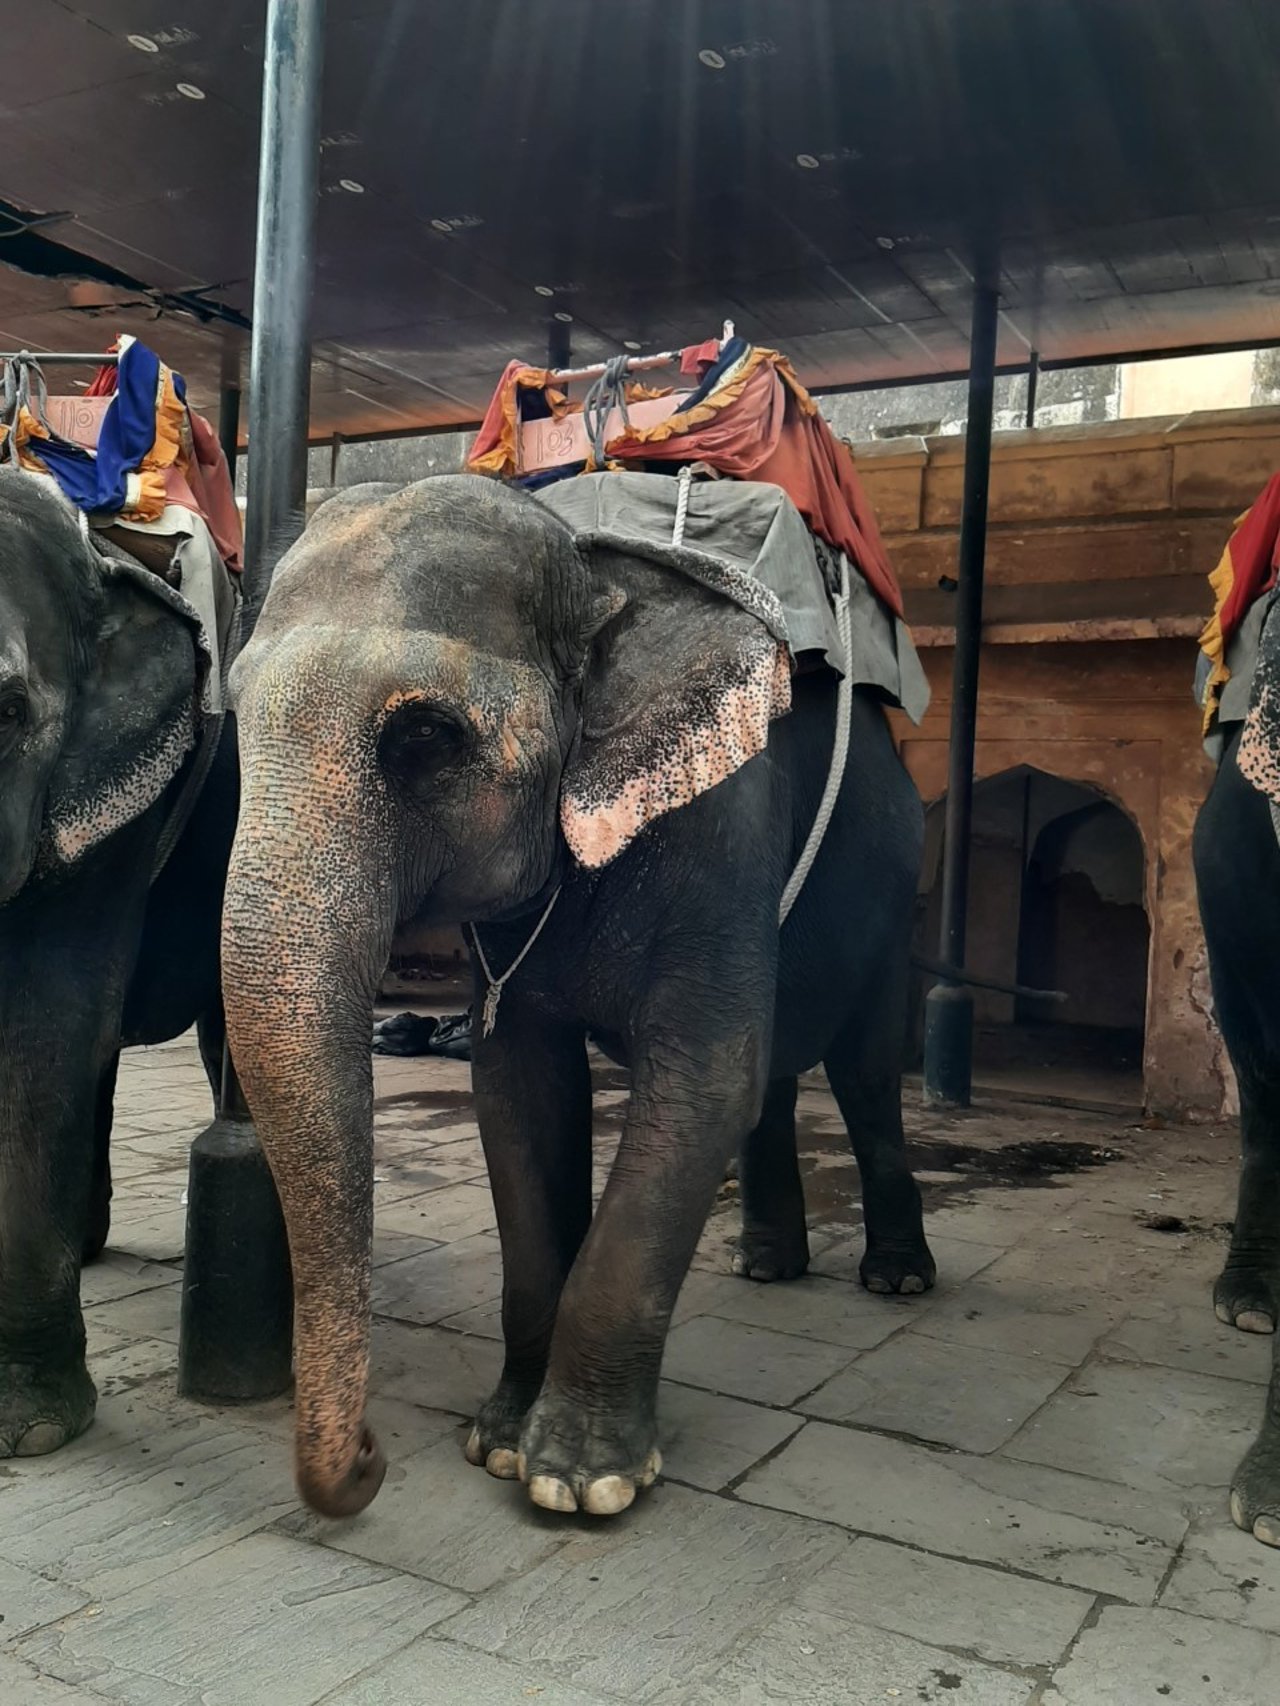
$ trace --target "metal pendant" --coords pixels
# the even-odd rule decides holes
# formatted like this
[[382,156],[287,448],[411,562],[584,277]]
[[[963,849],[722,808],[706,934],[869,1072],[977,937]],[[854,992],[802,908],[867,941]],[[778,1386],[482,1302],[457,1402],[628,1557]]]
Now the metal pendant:
[[502,984],[490,982],[487,987],[482,1013],[482,1035],[486,1039],[492,1035],[495,1028],[498,1009],[502,993]]

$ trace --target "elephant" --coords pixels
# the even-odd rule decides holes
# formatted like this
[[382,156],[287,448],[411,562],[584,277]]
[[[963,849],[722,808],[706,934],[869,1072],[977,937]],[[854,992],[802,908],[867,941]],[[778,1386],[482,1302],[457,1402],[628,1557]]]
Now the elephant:
[[[237,805],[238,774],[231,728],[208,727],[209,747],[203,742],[202,679],[208,667],[195,614],[141,566],[103,548],[51,480],[7,467],[0,470],[0,778],[0,1369],[0,1456],[48,1454],[81,1433],[92,1420],[97,1395],[86,1365],[79,1273],[107,1243],[111,1195],[109,1144],[116,1073],[121,1047],[167,1040],[199,1021],[206,1066],[216,1087],[223,1041],[218,958],[221,900]],[[174,809],[194,766],[204,760],[209,771],[183,829]],[[162,839],[177,837],[157,873]]]
[[[759,623],[746,610],[633,552],[585,541],[535,497],[475,474],[352,488],[326,501],[281,563],[230,685],[240,739],[242,802],[223,911],[223,970],[228,1036],[283,1205],[295,1278],[296,1481],[306,1503],[331,1518],[356,1514],[376,1495],[387,1465],[368,1425],[373,1177],[370,1012],[397,925],[470,925],[476,974],[471,1082],[503,1251],[503,1373],[471,1429],[465,1456],[498,1477],[522,1480],[534,1505],[607,1517],[625,1509],[659,1472],[656,1392],[669,1319],[717,1190],[738,1151],[743,1230],[734,1270],[759,1282],[801,1275],[809,1257],[795,1134],[796,1076],[824,1062],[862,1173],[866,1234],[861,1280],[872,1292],[921,1293],[936,1277],[903,1138],[900,1076],[910,930],[923,832],[922,809],[875,695],[852,692],[849,760],[819,855],[782,930],[779,899],[817,811],[832,751],[837,679],[828,669],[795,673],[789,714],[760,718]],[[631,1087],[618,1154],[593,1214],[588,1040],[629,1070]]]
[[[1280,739],[1275,682],[1280,643],[1273,616],[1262,630],[1253,705],[1245,722],[1227,726],[1220,765],[1195,825],[1193,848],[1198,897],[1208,953],[1214,1008],[1238,1084],[1242,1150],[1237,1209],[1227,1260],[1215,1286],[1214,1303],[1219,1319],[1244,1331],[1275,1334],[1280,1315],[1280,971],[1280,820],[1277,815]],[[1274,1340],[1272,1373],[1259,1436],[1236,1470],[1229,1497],[1235,1524],[1270,1546],[1280,1546],[1280,1341]]]

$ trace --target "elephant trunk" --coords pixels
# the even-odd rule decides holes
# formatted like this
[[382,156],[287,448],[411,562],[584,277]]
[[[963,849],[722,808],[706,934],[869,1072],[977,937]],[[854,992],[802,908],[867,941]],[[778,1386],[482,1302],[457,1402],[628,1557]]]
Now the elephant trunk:
[[374,1498],[385,1474],[385,1462],[364,1419],[368,1385],[373,1194],[371,1019],[376,988],[390,948],[396,913],[391,883],[377,856],[384,809],[376,783],[361,768],[359,752],[335,716],[308,747],[242,735],[243,800],[226,890],[222,955],[228,1037],[241,1081],[278,1188],[289,1235],[295,1290],[296,1466],[298,1487],[308,1506],[329,1517],[354,1516]]

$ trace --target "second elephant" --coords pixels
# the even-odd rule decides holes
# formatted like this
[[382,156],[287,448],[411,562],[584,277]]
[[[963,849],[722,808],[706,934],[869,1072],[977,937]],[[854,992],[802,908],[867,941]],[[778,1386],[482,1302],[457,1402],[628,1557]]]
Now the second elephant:
[[[755,1280],[797,1276],[809,1259],[794,1124],[797,1075],[824,1061],[862,1169],[867,1239],[862,1281],[875,1292],[924,1291],[935,1277],[902,1138],[899,1078],[911,918],[922,839],[922,810],[873,694],[854,692],[849,763],[820,855],[783,930],[778,902],[814,819],[831,758],[837,681],[827,670],[788,678],[785,653],[755,614],[629,551],[581,542],[538,501],[465,475],[355,491],[327,503],[280,567],[233,682],[245,780],[224,921],[225,994],[232,1048],[285,1205],[296,1284],[297,1476],[307,1502],[332,1516],[357,1512],[376,1494],[384,1464],[366,1425],[373,1180],[370,1015],[397,924],[473,922],[479,947],[473,1085],[503,1246],[505,1366],[467,1444],[470,1461],[524,1482],[535,1504],[608,1516],[626,1507],[659,1469],[656,1394],[668,1320],[729,1157],[741,1146],[742,1242],[736,1270]],[[632,1089],[617,1159],[593,1216],[588,1034],[631,1071]]]

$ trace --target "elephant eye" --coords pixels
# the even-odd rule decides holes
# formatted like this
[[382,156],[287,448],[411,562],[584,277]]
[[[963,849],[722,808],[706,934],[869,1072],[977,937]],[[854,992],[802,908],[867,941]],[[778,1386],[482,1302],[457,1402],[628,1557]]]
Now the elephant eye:
[[24,694],[12,692],[0,697],[0,746],[7,744],[14,739],[25,725],[27,718],[27,704]]
[[406,782],[419,779],[427,769],[432,774],[453,762],[467,743],[466,729],[456,714],[446,706],[417,701],[403,706],[388,720],[381,742],[383,761],[392,772],[399,773]]

